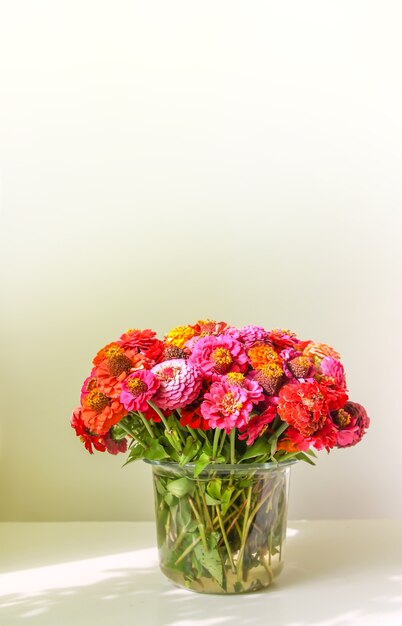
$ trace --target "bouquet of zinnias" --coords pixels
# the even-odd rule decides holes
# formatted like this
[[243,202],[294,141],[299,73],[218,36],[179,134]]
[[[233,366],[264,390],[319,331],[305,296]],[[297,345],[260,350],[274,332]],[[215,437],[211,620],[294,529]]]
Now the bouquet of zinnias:
[[152,330],[130,330],[100,350],[93,360],[93,368],[81,391],[81,404],[73,413],[71,424],[89,452],[106,450],[112,454],[129,452],[126,464],[142,458],[153,465],[158,542],[161,570],[178,584],[200,592],[233,593],[258,590],[269,585],[282,569],[287,510],[287,492],[289,465],[297,460],[313,462],[314,450],[350,447],[360,441],[370,422],[361,404],[349,401],[344,370],[337,352],[328,345],[300,340],[289,330],[267,330],[258,326],[235,327],[222,322],[200,320],[196,324],[175,327],[160,341]]
[[349,401],[344,370],[337,352],[328,345],[298,339],[295,334],[287,330],[267,330],[258,326],[235,327],[222,322],[200,320],[196,324],[176,327],[168,333],[162,342],[152,330],[129,330],[118,339],[101,349],[93,360],[93,368],[81,391],[81,405],[73,413],[71,424],[89,452],[94,449],[115,454],[129,450],[128,462],[138,459],[158,460],[167,459],[183,464],[192,462],[197,464],[197,470],[210,463],[233,463],[252,458],[259,462],[280,461],[293,457],[310,461],[311,447],[317,450],[356,445],[369,425],[369,419],[362,405]]

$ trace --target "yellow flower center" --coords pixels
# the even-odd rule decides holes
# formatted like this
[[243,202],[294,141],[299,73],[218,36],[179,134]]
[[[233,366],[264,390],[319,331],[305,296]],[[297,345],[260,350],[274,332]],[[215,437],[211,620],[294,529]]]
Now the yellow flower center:
[[340,409],[334,419],[335,422],[341,429],[345,427],[350,423],[351,419],[351,417],[349,413],[343,409]]
[[221,401],[221,405],[226,414],[232,414],[238,411],[243,407],[243,403],[236,400],[231,392],[227,392],[223,397]]
[[244,375],[239,372],[230,372],[226,375],[228,379],[231,384],[242,385],[245,379]]
[[283,371],[281,367],[275,362],[269,362],[261,367],[259,370],[263,373],[265,377],[272,378],[276,379],[281,377],[283,375]]
[[129,380],[128,379],[127,386],[133,396],[137,396],[146,391],[148,388],[147,384],[145,382],[138,378],[134,378]]
[[98,413],[102,412],[105,407],[109,405],[110,401],[107,396],[96,389],[94,389],[85,397],[85,404],[91,409]]
[[222,347],[217,347],[212,353],[211,357],[214,362],[215,367],[218,371],[223,372],[227,371],[233,363],[233,359],[231,354],[229,350]]

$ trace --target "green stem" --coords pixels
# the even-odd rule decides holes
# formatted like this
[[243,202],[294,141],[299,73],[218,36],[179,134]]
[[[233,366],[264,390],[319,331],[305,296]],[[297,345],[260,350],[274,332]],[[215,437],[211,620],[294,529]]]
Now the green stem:
[[232,554],[232,551],[228,541],[220,511],[220,506],[216,506],[216,511],[220,526],[222,535],[230,562],[233,574],[234,573],[236,572],[236,570]]
[[231,464],[235,464],[236,463],[235,450],[235,446],[236,430],[234,427],[230,434],[230,460]]
[[208,546],[205,533],[205,528],[202,520],[197,510],[191,497],[189,497],[189,502],[192,509],[196,518],[201,539],[203,543],[205,550],[208,551]]
[[152,438],[155,438],[154,435],[151,425],[145,417],[143,413],[139,411],[137,411],[137,412],[145,426],[148,432]]
[[243,563],[246,541],[248,529],[249,527],[248,520],[251,503],[252,487],[250,486],[247,491],[245,510],[243,520],[243,526],[241,534],[241,544],[238,557],[237,568],[237,576],[238,582],[241,582],[243,577]]
[[180,441],[176,441],[172,435],[172,430],[171,430],[167,421],[161,410],[152,402],[149,399],[148,402],[149,406],[157,413],[161,420],[165,428],[165,433],[167,438],[169,442],[176,451],[180,453],[183,451],[180,445]]
[[220,442],[219,447],[217,454],[217,456],[220,456],[222,451],[223,447],[226,437],[226,431],[223,431],[222,437]]
[[217,452],[219,439],[221,432],[221,430],[217,428],[216,427],[214,434],[212,452],[212,461],[216,461],[215,460],[217,456]]
[[124,425],[122,421],[118,425],[131,437],[146,450],[148,447],[141,439],[141,438],[134,434],[128,427]]

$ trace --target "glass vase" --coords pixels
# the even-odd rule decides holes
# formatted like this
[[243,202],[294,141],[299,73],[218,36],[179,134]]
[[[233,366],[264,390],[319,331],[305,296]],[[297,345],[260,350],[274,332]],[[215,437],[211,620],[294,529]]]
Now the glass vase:
[[282,570],[284,563],[284,547],[286,534],[289,475],[292,462],[280,464],[273,463],[263,464],[209,465],[195,478],[193,465],[180,466],[176,463],[152,462],[155,502],[157,538],[161,571],[170,579],[179,586],[201,593],[228,594],[258,591],[269,586]]

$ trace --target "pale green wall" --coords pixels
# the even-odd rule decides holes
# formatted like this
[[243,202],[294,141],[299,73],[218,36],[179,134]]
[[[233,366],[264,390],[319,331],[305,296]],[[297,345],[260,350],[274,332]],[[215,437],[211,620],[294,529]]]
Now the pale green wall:
[[297,468],[293,475],[291,515],[298,517],[392,516],[402,513],[400,500],[391,498],[402,477],[402,460],[397,444],[402,435],[395,389],[401,373],[400,293],[400,162],[402,94],[399,82],[401,5],[358,2],[318,3],[148,2],[38,2],[5,3],[7,18],[0,23],[0,121],[3,297],[1,327],[0,520],[147,519],[153,515],[150,470],[142,465],[119,469],[123,459],[86,453],[68,424],[94,353],[129,327],[152,327],[162,334],[173,326],[209,316],[235,323],[290,327],[302,336],[332,343],[343,354],[352,397],[366,404],[374,424],[362,448],[322,456],[319,469]]

